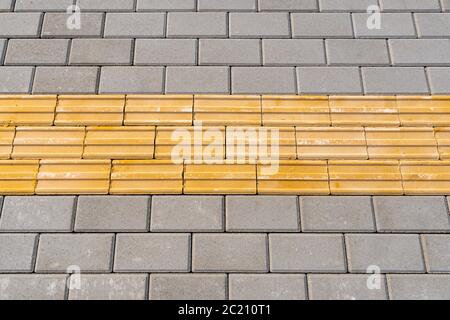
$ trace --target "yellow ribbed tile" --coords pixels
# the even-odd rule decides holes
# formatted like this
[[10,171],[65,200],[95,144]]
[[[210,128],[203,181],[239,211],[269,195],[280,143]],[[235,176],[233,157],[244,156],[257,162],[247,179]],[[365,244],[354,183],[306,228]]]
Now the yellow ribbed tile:
[[398,109],[396,104],[396,100],[394,96],[330,96],[329,101],[332,126],[348,125],[351,126],[398,126],[399,122]]
[[124,125],[162,125],[166,126],[173,125],[191,125],[193,120],[193,95],[127,95],[125,108]]
[[113,125],[122,125],[123,119],[123,114],[125,102],[125,95],[59,95],[56,110],[55,125],[77,126],[90,125],[106,126]]
[[331,193],[336,195],[355,194],[377,195],[379,194],[388,195],[403,194],[400,170],[398,161],[388,160],[384,161],[362,160],[330,160],[328,163],[328,168],[330,180],[330,185]]
[[230,194],[256,194],[256,165],[240,164],[195,164],[189,165],[189,164],[185,166],[184,181],[184,193],[189,194],[219,194],[223,193]]
[[140,127],[128,126],[117,126],[115,127],[87,127],[84,149],[83,158],[106,159],[153,159],[154,150],[155,127],[151,126]]
[[17,159],[31,159],[54,158],[77,158],[81,159],[83,151],[83,143],[85,135],[85,127],[53,127],[17,127],[14,141],[14,145],[12,154],[12,158]]
[[399,110],[400,121],[402,126],[450,126],[450,96],[397,96],[397,103]]
[[39,161],[25,160],[0,160],[0,195],[19,194],[33,194],[35,189],[37,175],[39,166]]
[[436,140],[434,136],[433,128],[428,128],[424,127],[420,128],[403,127],[401,128],[366,128],[366,135],[369,157],[371,159],[438,159],[439,157]]
[[194,95],[194,121],[201,121],[203,125],[261,125],[261,97],[254,95],[245,96],[237,95]]
[[54,120],[57,97],[56,95],[0,95],[0,125],[4,126],[7,125],[52,125]]
[[258,164],[257,168],[258,194],[286,194],[309,195],[325,195],[329,194],[329,189],[327,167],[326,161],[313,161],[297,160],[295,161],[280,161],[277,165],[276,163],[268,164]]
[[440,128],[435,128],[435,137],[437,141],[440,158],[441,159],[445,160],[450,159],[450,128],[446,127],[438,127]]
[[403,180],[403,186],[405,194],[426,195],[450,195],[450,161],[412,161],[404,160],[400,162],[401,173]]
[[218,126],[214,127],[197,126],[181,127],[157,126],[156,139],[155,159],[165,159],[192,160],[196,159],[213,160],[220,160],[224,159],[225,151],[225,127]]
[[36,188],[36,194],[108,194],[111,163],[109,160],[41,160],[38,175],[38,180]]
[[327,96],[269,96],[262,96],[262,117],[264,126],[326,126],[330,125],[330,118],[328,100]]
[[15,127],[0,127],[0,159],[9,159],[11,155],[12,149],[13,140],[15,135]]
[[364,128],[360,127],[296,127],[297,151],[297,157],[300,159],[368,159]]
[[118,160],[113,162],[110,192],[112,194],[181,194],[183,186],[182,175],[183,177],[183,165],[175,164],[171,161],[159,160]]
[[295,131],[295,127],[227,127],[226,132],[226,158],[230,159],[250,161],[254,162],[259,159],[296,159],[296,152]]

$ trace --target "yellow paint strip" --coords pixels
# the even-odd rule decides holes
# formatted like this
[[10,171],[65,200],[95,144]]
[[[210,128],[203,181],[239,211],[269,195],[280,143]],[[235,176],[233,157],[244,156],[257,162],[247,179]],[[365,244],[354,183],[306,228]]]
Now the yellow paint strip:
[[402,126],[450,126],[450,96],[397,96],[397,103],[399,110],[400,121]]
[[0,125],[22,126],[31,125],[37,126],[41,125],[48,126],[53,124],[57,99],[57,95],[0,95]]
[[403,182],[404,193],[408,195],[419,195],[450,194],[450,161],[401,161],[400,165]]
[[13,194],[17,195],[26,194],[33,194],[35,191],[36,179],[39,167],[39,161],[35,160],[29,161],[31,160],[0,160],[0,194],[5,195]]

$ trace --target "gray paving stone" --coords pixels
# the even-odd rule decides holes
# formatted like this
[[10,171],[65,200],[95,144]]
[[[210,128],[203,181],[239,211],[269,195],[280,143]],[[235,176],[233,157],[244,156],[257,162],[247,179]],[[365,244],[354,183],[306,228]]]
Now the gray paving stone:
[[106,38],[111,37],[139,38],[146,37],[164,37],[165,21],[165,13],[107,13],[106,18],[104,34]]
[[320,275],[310,274],[308,277],[309,300],[387,300],[387,294],[385,275],[380,275],[380,287],[378,288],[369,289],[367,285],[368,280],[371,275],[341,274],[343,275]]
[[52,196],[9,196],[4,198],[2,213],[0,219],[0,232],[68,232],[72,231],[72,224],[75,201],[75,197],[71,196],[60,196],[56,197]]
[[353,38],[352,21],[349,13],[291,13],[292,27],[292,34],[293,38]]
[[77,5],[80,7],[81,11],[109,11],[107,12],[116,11],[134,11],[134,6],[135,0],[77,0]]
[[111,272],[111,267],[113,240],[113,234],[41,234],[40,237],[36,263],[36,272],[66,272],[76,266],[82,273],[95,272]]
[[104,17],[104,13],[85,13],[80,13],[81,28],[68,28],[67,23],[68,15],[65,13],[45,13],[42,28],[42,37],[47,38],[65,38],[88,37],[100,37],[102,33],[102,28]]
[[[393,65],[404,66],[426,66],[443,65],[445,66],[450,65],[450,41],[447,39],[390,39],[389,44]],[[433,47],[433,51],[429,49]]]
[[5,52],[6,54],[7,40],[5,39],[0,39],[0,65],[2,65],[4,60]]
[[431,67],[427,69],[427,73],[431,91],[432,94],[450,94],[450,68],[438,67]]
[[300,199],[300,208],[302,231],[307,232],[375,232],[375,224],[372,211],[371,198],[367,196],[302,196]]
[[443,10],[446,12],[450,12],[450,0],[442,0]]
[[399,68],[391,67],[362,67],[362,77],[366,94],[427,94],[429,91],[424,68],[414,67],[403,67]]
[[450,275],[389,275],[387,276],[390,299],[395,300],[450,300]]
[[0,272],[5,273],[9,273],[13,272],[17,273],[24,272],[32,272],[34,263],[35,249],[38,237],[38,234],[0,234]]
[[149,206],[150,202],[150,198],[146,196],[80,196],[78,199],[75,223],[75,231],[80,232],[122,232],[127,231],[132,232],[148,230],[148,222],[150,210]]
[[256,11],[256,6],[257,0],[198,0],[198,10],[201,11]]
[[316,0],[259,0],[259,11],[280,11],[284,10],[293,12],[294,11],[318,11],[318,5]]
[[160,11],[195,11],[196,5],[196,0],[137,0],[137,10]]
[[14,8],[15,11],[43,11],[47,12],[52,11],[66,11],[68,7],[73,6],[73,0],[16,0]]
[[445,197],[398,196],[387,196],[385,197],[374,197],[374,206],[377,225],[378,232],[450,232],[450,219],[446,208]]
[[69,40],[65,39],[11,39],[8,43],[8,48],[5,60],[5,65],[64,65],[66,62],[68,50]]
[[381,9],[385,11],[419,11],[417,12],[424,11],[441,11],[439,0],[380,0]]
[[152,300],[222,300],[226,299],[226,288],[227,276],[224,274],[152,274],[150,277],[150,281],[149,298]]
[[271,272],[329,272],[333,273],[338,272],[346,272],[346,266],[344,254],[344,245],[342,235],[336,234],[324,234],[320,235],[308,234],[269,234],[270,268]]
[[229,23],[230,37],[235,38],[285,38],[290,37],[289,18],[289,13],[229,13]]
[[42,15],[41,13],[30,13],[2,12],[0,15],[0,37],[29,38],[34,37],[38,37],[40,23]]
[[[80,288],[69,289],[69,300],[146,300],[148,275],[144,274],[135,274],[131,275],[125,274],[101,274],[97,275],[89,274],[82,274],[80,275],[74,275],[71,277],[79,277]],[[77,279],[73,281],[78,281]]]
[[134,65],[195,65],[197,60],[197,40],[193,39],[137,39],[135,44]]
[[235,300],[305,300],[306,296],[305,275],[301,274],[231,274],[229,277],[229,291],[230,299]]
[[223,38],[227,36],[227,13],[223,12],[169,12],[167,16],[167,37],[194,37],[198,38],[207,37],[214,37]]
[[329,39],[325,41],[328,64],[333,65],[342,65],[346,66],[355,65],[389,65],[390,63],[386,40],[345,39]]
[[226,196],[226,227],[227,231],[239,232],[252,231],[270,232],[293,231],[299,231],[299,219],[297,197],[293,196]]
[[37,67],[34,80],[33,93],[95,93],[96,91],[97,76],[99,68],[95,67]]
[[179,234],[168,233],[164,234],[118,234],[116,237],[116,246],[114,268],[114,272],[188,272],[190,268],[190,242],[191,244],[190,234]]
[[266,39],[262,40],[263,50],[264,66],[299,65],[322,65],[326,64],[324,43],[321,39]]
[[26,275],[0,275],[0,300],[63,300],[65,296],[67,275],[38,275],[34,274]]
[[354,24],[355,36],[358,38],[416,38],[416,33],[412,13],[384,13],[380,14],[381,24],[379,29],[374,28],[370,30],[367,26],[367,21],[373,14],[361,13],[353,13],[352,16]]
[[382,273],[410,273],[414,272],[419,273],[425,271],[420,242],[418,235],[399,235],[377,234],[347,234],[345,237],[346,241],[349,271],[353,273],[366,273],[369,266],[377,266]]
[[152,199],[151,231],[158,232],[206,232],[223,231],[223,197],[219,196],[154,196]]
[[192,270],[195,272],[268,272],[267,237],[265,234],[240,234],[194,234],[193,239],[192,262]]
[[12,0],[0,0],[0,11],[8,11],[12,10]]
[[431,13],[416,13],[415,16],[418,33],[419,37],[426,38],[424,37],[435,38],[446,38],[450,37],[450,13],[437,13],[439,14]]
[[102,67],[101,72],[99,90],[100,93],[159,93],[163,93],[164,73],[164,67],[114,67]]
[[362,87],[360,73],[359,69],[355,67],[308,67],[304,68],[297,68],[298,93],[321,94],[362,94]]
[[263,93],[270,94],[268,93],[279,94],[296,94],[295,79],[295,72],[294,68],[288,67],[233,67],[231,71],[232,91],[233,94],[256,94]]
[[378,0],[319,0],[320,10],[326,12],[326,11],[341,12],[356,12],[361,11],[366,12],[368,7],[372,5],[378,5]]
[[20,66],[16,67],[4,67],[0,66],[0,92],[5,93],[28,93],[30,90],[33,71],[34,67],[24,67]]
[[104,65],[127,64],[131,64],[131,59],[132,39],[73,39],[72,44],[69,62],[71,64],[85,65],[94,64]]
[[450,272],[450,235],[436,235],[422,234],[422,243],[428,272]]
[[166,67],[166,84],[165,88],[167,93],[230,93],[229,83],[230,71],[228,67],[212,67],[205,66],[201,67]]
[[201,39],[199,43],[199,65],[261,65],[261,41],[258,39]]

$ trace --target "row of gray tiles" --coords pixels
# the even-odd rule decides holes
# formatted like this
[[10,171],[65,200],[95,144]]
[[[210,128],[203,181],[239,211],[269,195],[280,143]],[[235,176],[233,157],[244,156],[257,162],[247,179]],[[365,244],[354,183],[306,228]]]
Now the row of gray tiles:
[[222,300],[226,299],[245,300],[307,300],[338,300],[431,299],[450,299],[450,275],[402,275],[398,274],[380,275],[379,286],[367,288],[368,275],[341,274],[227,274],[85,274],[68,276],[59,274],[37,275],[0,275],[0,299],[52,299],[91,300],[95,299],[112,300],[128,299],[135,300],[151,299],[156,300]]

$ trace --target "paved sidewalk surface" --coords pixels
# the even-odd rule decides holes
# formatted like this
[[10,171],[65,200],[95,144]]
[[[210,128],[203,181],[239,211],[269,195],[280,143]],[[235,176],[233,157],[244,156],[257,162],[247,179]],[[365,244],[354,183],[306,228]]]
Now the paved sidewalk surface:
[[[15,0],[0,0],[0,93],[230,93],[234,94],[263,93],[305,94],[450,94],[450,4],[448,0],[258,0]],[[381,8],[380,24],[365,12],[373,4]],[[77,4],[81,12],[73,16],[66,13],[67,7]]]

